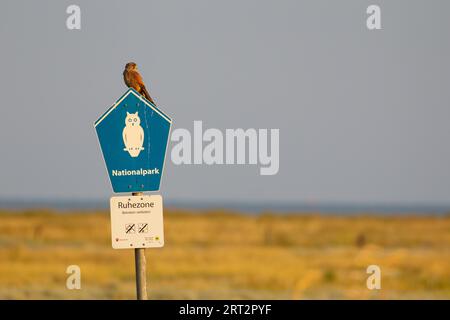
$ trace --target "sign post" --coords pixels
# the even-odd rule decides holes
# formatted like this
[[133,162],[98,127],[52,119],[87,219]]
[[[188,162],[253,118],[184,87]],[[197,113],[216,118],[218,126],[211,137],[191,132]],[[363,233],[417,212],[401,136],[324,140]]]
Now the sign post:
[[130,87],[94,124],[113,190],[115,193],[132,192],[132,196],[118,196],[110,198],[111,218],[111,240],[113,249],[135,249],[136,290],[138,300],[147,300],[145,248],[164,247],[163,217],[163,203],[161,195],[145,195],[143,191],[159,191],[172,120],[158,108],[143,97],[136,91]]
[[145,249],[143,248],[136,248],[135,251],[135,263],[136,281],[136,285],[137,299],[140,300],[147,300],[148,298],[147,294],[146,281],[146,266]]
[[[135,263],[136,285],[136,292],[138,300],[147,300],[148,298],[147,294],[146,279],[146,265],[145,248],[135,248]],[[132,194],[134,196],[139,196],[144,195],[140,191]]]

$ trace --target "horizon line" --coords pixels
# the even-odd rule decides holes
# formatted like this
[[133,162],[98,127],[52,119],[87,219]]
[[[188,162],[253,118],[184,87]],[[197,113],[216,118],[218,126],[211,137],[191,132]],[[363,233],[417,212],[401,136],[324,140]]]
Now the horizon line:
[[[169,198],[164,201],[164,207],[192,210],[225,210],[240,211],[248,213],[263,212],[295,212],[299,213],[306,212],[333,213],[416,213],[441,214],[450,213],[450,204],[440,203],[380,202],[306,201],[252,201],[204,200],[192,200]],[[0,210],[52,209],[57,210],[107,210],[109,207],[109,197],[68,199],[68,198],[59,199],[35,198],[24,199],[19,197],[0,197]]]

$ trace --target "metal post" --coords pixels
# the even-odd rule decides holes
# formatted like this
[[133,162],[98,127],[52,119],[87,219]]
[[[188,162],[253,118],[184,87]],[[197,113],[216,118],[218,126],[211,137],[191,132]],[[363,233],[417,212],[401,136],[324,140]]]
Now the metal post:
[[[146,267],[145,248],[135,248],[135,266],[136,280],[136,284],[137,300],[147,300],[148,298],[147,294],[146,277]],[[143,192],[135,192],[131,195],[136,196],[144,195]]]

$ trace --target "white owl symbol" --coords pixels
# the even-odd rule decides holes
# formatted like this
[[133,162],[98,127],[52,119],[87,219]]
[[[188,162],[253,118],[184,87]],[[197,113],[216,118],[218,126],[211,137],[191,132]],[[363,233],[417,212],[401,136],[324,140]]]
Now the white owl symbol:
[[128,151],[131,157],[137,157],[143,149],[144,135],[144,131],[140,124],[140,119],[137,112],[135,113],[129,113],[128,111],[125,120],[125,127],[123,130],[123,141],[125,146],[124,151]]

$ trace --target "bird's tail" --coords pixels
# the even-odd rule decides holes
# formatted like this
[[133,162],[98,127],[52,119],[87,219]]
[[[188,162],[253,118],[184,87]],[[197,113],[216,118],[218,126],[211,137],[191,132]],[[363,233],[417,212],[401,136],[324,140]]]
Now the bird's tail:
[[145,86],[142,86],[141,89],[143,94],[145,98],[151,102],[152,104],[156,105],[156,104],[153,99],[152,99]]

